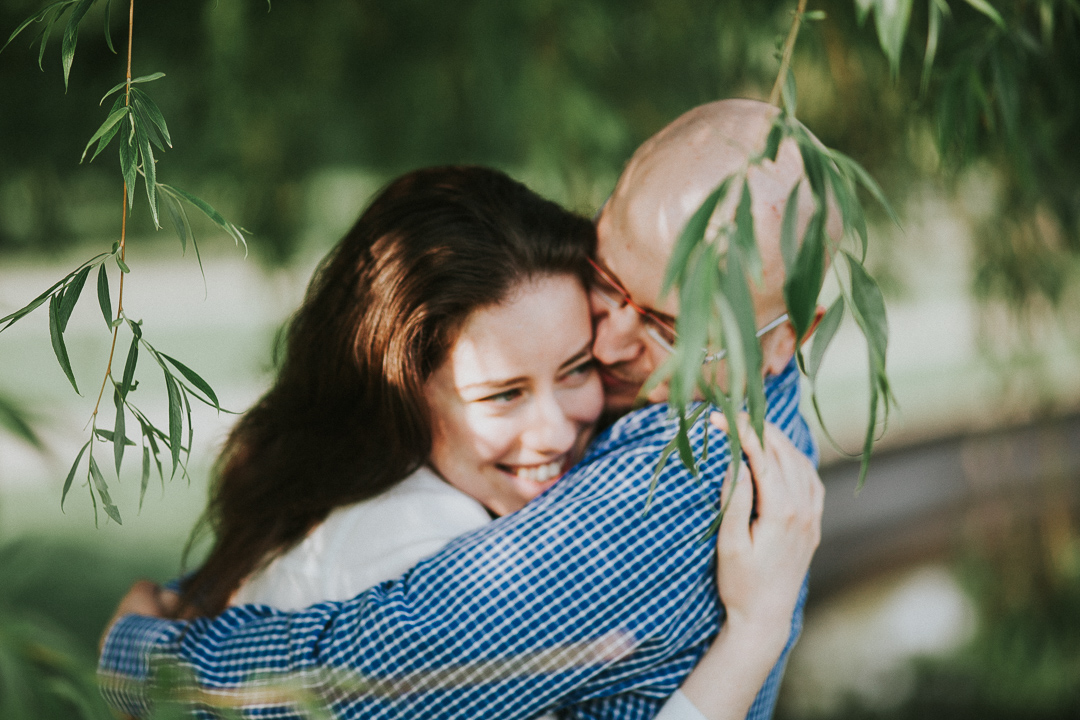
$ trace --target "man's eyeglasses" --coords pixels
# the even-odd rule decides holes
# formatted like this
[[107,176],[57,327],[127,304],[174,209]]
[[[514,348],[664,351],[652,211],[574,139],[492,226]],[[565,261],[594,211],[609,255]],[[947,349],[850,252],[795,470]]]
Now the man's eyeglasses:
[[[637,304],[613,274],[589,257],[589,262],[593,269],[593,288],[599,297],[615,309],[621,309],[629,305],[639,316],[646,333],[661,349],[673,354],[677,335],[673,323],[652,310],[644,308]],[[768,323],[757,331],[755,336],[759,338],[788,320],[789,314],[785,313]],[[722,349],[711,354],[705,349],[706,354],[703,360],[703,364],[719,361],[726,356],[726,350]]]
[[674,353],[674,345],[677,336],[673,322],[664,319],[654,311],[644,308],[637,304],[613,274],[591,258],[588,260],[594,271],[592,287],[602,299],[615,309],[621,309],[627,306],[631,307],[640,317],[647,335],[652,339],[665,351]]

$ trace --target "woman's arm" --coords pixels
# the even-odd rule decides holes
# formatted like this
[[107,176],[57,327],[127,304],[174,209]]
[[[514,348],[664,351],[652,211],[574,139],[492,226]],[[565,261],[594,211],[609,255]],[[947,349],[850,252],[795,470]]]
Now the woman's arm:
[[[708,720],[740,720],[745,717],[761,686],[780,657],[791,632],[791,620],[812,556],[819,543],[824,488],[812,463],[774,426],[766,423],[764,448],[760,447],[746,415],[739,416],[739,428],[750,469],[741,463],[736,484],[725,483],[722,500],[729,503],[717,540],[717,580],[719,592],[728,616],[710,649],[680,687],[683,697],[672,698],[660,713],[657,720],[692,720],[695,709]],[[713,413],[713,424],[726,431],[724,416]],[[758,516],[751,520],[756,487]]]

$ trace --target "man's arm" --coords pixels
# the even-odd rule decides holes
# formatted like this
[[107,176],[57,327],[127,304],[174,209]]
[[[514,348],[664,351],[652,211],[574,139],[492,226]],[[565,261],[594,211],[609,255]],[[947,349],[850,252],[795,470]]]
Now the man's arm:
[[[697,541],[712,515],[705,489],[677,463],[668,464],[648,515],[642,513],[657,449],[644,446],[621,454],[611,453],[578,470],[562,492],[553,491],[532,506],[456,542],[397,581],[383,584],[348,602],[321,604],[292,615],[256,605],[233,608],[216,618],[180,623],[129,616],[118,621],[107,637],[100,668],[106,696],[116,707],[135,713],[145,712],[151,665],[174,662],[189,670],[199,698],[237,704],[237,697],[266,702],[252,687],[301,684],[315,701],[346,717],[408,716],[475,717],[503,707],[503,717],[529,717],[578,693],[604,692],[605,669],[632,654],[645,676],[686,644],[704,643],[718,622],[715,600],[698,586],[707,581],[711,546]],[[718,446],[709,455],[723,455]]]
[[[679,664],[687,651],[699,654],[720,625],[709,543],[698,542],[713,516],[713,503],[728,463],[726,437],[711,432],[708,460],[696,479],[679,462],[669,462],[659,478],[649,511],[645,512],[655,461],[675,430],[663,406],[652,406],[624,418],[593,446],[589,458],[549,492],[523,510],[455,542],[396,581],[381,585],[345,603],[324,603],[292,615],[256,605],[233,608],[216,618],[177,623],[129,616],[118,621],[107,638],[100,666],[105,694],[115,706],[140,713],[147,706],[151,665],[180,663],[192,676],[190,697],[243,704],[246,696],[262,705],[287,706],[281,695],[244,696],[254,685],[284,691],[301,687],[311,702],[331,707],[339,717],[488,717],[496,707],[503,718],[530,717],[549,708],[650,687],[670,694],[690,669]],[[814,449],[798,412],[797,371],[768,384],[769,416],[805,453]],[[691,430],[691,442],[699,454],[704,436],[704,419]]]

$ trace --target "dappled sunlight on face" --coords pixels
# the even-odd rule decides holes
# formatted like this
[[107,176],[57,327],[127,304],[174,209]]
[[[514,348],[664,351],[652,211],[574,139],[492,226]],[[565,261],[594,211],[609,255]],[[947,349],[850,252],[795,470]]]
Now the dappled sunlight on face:
[[431,466],[446,480],[500,515],[516,511],[554,484],[580,458],[603,404],[602,389],[591,354],[592,336],[588,303],[581,282],[568,274],[529,280],[512,290],[505,302],[475,311],[464,324],[444,363],[426,381],[425,392],[432,419]]

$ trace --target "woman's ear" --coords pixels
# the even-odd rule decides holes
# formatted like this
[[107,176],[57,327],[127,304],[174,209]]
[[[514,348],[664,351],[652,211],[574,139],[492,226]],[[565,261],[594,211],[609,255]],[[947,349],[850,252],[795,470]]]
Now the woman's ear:
[[[761,343],[763,356],[762,370],[765,375],[776,375],[784,370],[794,355],[796,348],[796,337],[793,325],[788,321],[779,326],[764,336]],[[810,327],[802,341],[804,343],[812,336],[824,316],[826,309],[822,306],[817,306]]]

